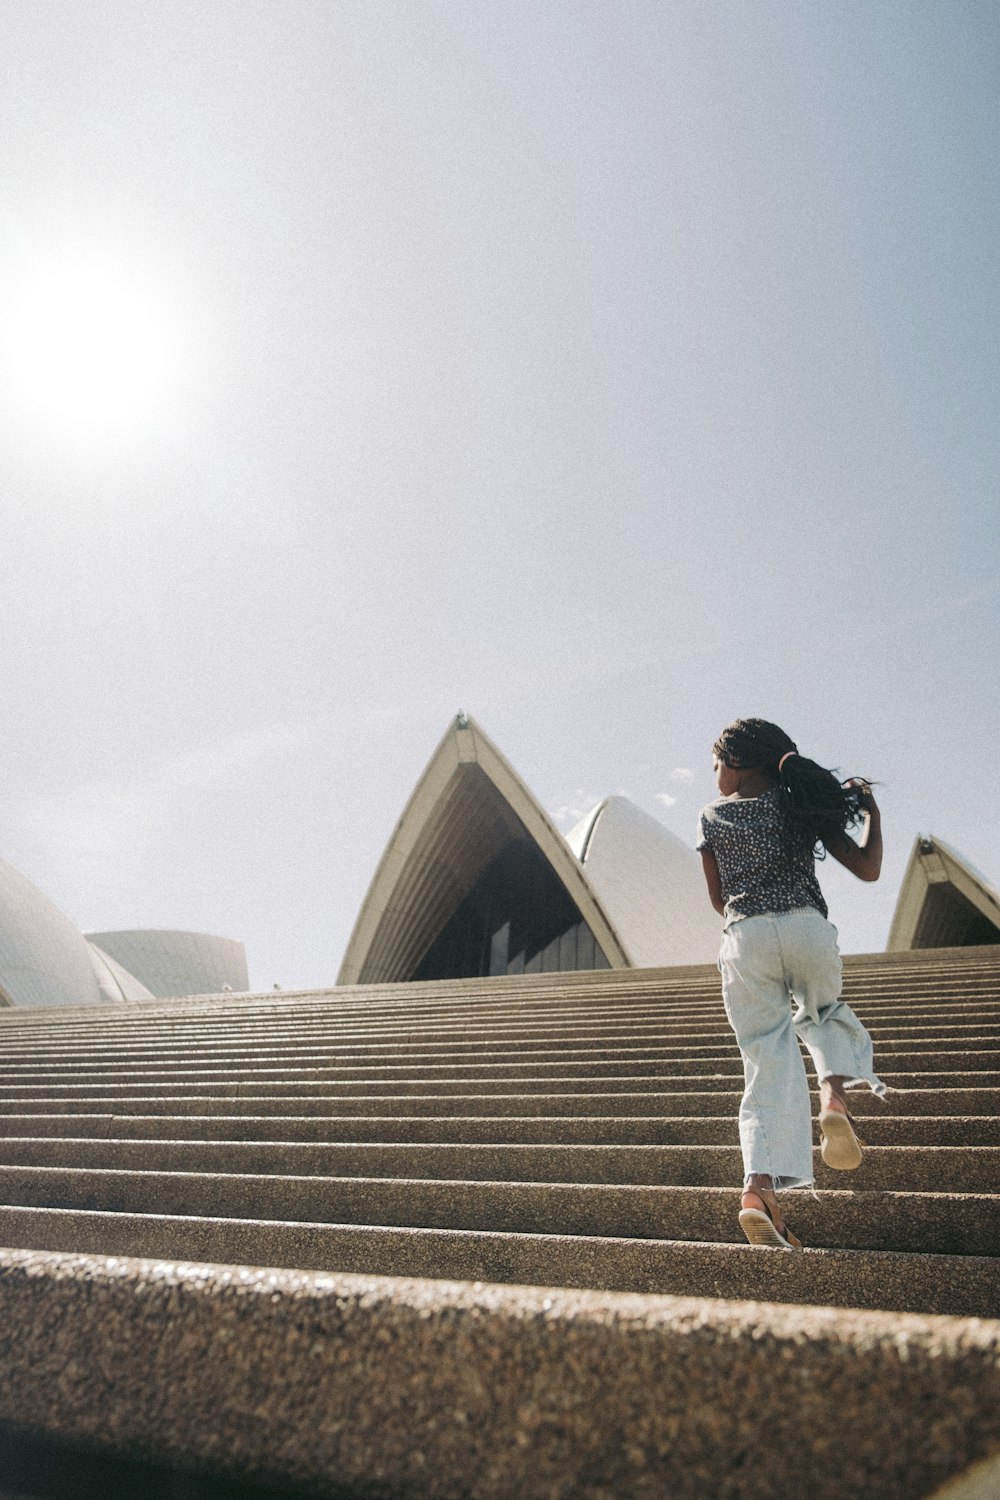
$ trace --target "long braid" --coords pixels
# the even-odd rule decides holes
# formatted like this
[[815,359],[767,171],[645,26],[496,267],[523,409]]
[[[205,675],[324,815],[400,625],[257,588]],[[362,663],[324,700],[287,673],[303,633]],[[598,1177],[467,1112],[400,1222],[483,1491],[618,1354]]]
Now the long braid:
[[777,725],[758,718],[737,719],[724,730],[713,747],[714,754],[733,769],[760,769],[775,775],[784,791],[787,810],[793,824],[814,848],[818,858],[824,857],[826,847],[862,821],[864,808],[862,787],[842,784],[834,772],[801,755],[792,739]]

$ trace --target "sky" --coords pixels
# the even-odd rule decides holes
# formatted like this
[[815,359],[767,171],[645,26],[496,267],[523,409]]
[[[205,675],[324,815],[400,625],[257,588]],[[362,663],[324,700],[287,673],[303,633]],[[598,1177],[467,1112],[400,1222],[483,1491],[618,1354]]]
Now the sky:
[[739,0],[171,0],[33,0],[0,13],[0,580],[0,692],[5,709],[0,849],[84,930],[173,926],[243,938],[255,987],[331,985],[375,866],[409,794],[456,711],[474,716],[565,830],[605,794],[622,791],[691,844],[699,807],[713,796],[711,742],[738,715],[774,719],[816,760],[878,781],[888,852],[878,886],[826,867],[821,876],[846,952],[882,949],[913,838],[932,832],[1000,878],[997,770],[1000,136],[1000,11],[991,0]]

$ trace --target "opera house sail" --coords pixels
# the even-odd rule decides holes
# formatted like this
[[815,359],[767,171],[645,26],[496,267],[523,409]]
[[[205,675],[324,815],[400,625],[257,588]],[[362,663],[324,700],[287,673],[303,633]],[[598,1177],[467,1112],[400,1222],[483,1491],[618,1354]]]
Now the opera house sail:
[[[674,968],[715,962],[721,924],[707,899],[701,862],[692,848],[628,798],[617,794],[603,800],[565,837],[507,760],[473,720],[461,713],[450,725],[400,816],[358,914],[337,979],[338,986],[645,967]],[[250,990],[243,943],[203,933],[162,929],[102,931],[85,935],[24,875],[0,859],[0,1007],[134,1004],[164,998]],[[1000,943],[1000,892],[957,851],[937,838],[919,836],[904,876],[888,941],[889,952]]]
[[705,900],[699,859],[666,829],[624,798],[607,799],[567,841],[505,758],[474,721],[461,714],[449,728],[405,808],[375,874],[352,933],[338,979],[339,984],[391,982],[711,961],[718,946],[718,923]]
[[27,878],[7,862],[0,860],[0,1007],[68,1006],[147,1001],[157,996],[179,996],[248,988],[245,951],[241,942],[198,933],[151,931],[100,934],[88,938]]

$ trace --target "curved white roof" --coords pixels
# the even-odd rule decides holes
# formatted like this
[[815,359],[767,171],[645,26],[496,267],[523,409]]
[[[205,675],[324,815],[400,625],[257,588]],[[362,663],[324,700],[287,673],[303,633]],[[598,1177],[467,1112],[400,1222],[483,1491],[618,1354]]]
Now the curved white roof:
[[89,941],[104,956],[120,966],[153,996],[160,998],[219,993],[226,987],[238,992],[248,990],[249,984],[244,945],[235,940],[208,934],[170,930],[132,930],[88,934]]
[[151,991],[96,944],[87,940],[102,997],[112,1001],[122,1000],[131,1003],[154,998]]
[[590,887],[613,923],[632,966],[641,967],[698,964],[716,960],[722,924],[708,901],[701,861],[696,853],[659,822],[624,796],[612,796],[601,803],[568,835],[567,843],[580,860]]
[[119,996],[101,990],[86,939],[60,910],[21,873],[0,859],[0,998],[6,1005],[29,1006],[91,1004]]
[[450,727],[407,804],[376,872],[355,925],[338,977],[338,985],[408,980],[480,874],[509,839],[529,837],[546,860],[591,931],[600,952],[612,968],[713,962],[718,951],[720,924],[708,901],[700,859],[663,826],[624,797],[607,798],[566,840],[506,760],[478,726],[462,714]]

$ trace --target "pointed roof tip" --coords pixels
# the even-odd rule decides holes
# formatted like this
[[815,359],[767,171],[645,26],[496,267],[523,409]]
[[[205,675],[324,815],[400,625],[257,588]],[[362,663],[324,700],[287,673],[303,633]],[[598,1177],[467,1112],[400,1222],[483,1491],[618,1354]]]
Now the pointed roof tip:
[[977,925],[1000,932],[1000,892],[995,884],[954,847],[934,835],[917,834],[904,875],[891,922],[886,952],[898,952],[933,947],[953,946],[981,940],[968,935]]
[[[611,967],[628,967],[632,962],[612,922],[560,830],[487,734],[464,711],[453,719],[414,788],[378,865],[351,933],[337,980],[338,985],[403,980],[437,933],[428,938],[426,928],[444,920],[444,907],[455,910],[456,862],[465,858],[468,876],[494,845],[504,826],[520,828],[536,846],[583,917]],[[442,838],[448,845],[448,861],[442,860]]]
[[605,796],[564,835],[566,841],[572,851],[581,864],[585,863],[590,842],[599,821],[612,799]]

